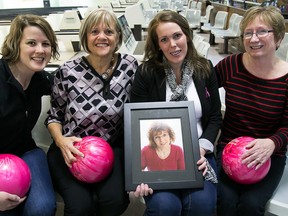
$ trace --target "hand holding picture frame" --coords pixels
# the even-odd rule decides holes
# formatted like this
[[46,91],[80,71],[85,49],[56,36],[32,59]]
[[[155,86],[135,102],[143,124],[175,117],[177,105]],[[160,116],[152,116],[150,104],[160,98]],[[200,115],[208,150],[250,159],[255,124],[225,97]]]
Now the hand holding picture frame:
[[[150,188],[159,190],[164,189],[195,188],[199,188],[203,187],[203,178],[202,171],[199,171],[196,163],[200,158],[200,154],[197,130],[197,121],[196,121],[194,105],[193,101],[180,101],[178,102],[163,102],[141,103],[127,103],[124,107],[125,146],[125,189],[128,191],[134,191],[139,184],[144,183],[148,184]],[[168,151],[171,156],[163,155],[162,161],[169,161],[165,169],[160,167],[161,159],[155,160],[156,166],[149,167],[158,167],[151,170],[143,170],[143,151],[144,147],[147,143],[143,137],[147,137],[147,130],[156,122],[162,124],[169,124],[177,136],[165,134],[157,135],[158,139],[164,139],[165,136],[175,141]],[[172,157],[175,148],[179,152],[183,148],[184,164],[184,168],[171,167],[171,163],[179,153],[174,153],[174,159]],[[161,156],[157,153],[159,157]]]

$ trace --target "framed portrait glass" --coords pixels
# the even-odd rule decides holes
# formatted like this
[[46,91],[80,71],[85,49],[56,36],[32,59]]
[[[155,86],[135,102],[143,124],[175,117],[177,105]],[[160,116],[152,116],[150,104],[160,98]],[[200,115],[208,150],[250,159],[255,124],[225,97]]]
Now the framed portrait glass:
[[161,102],[139,103],[125,103],[124,110],[125,152],[125,189],[128,191],[134,191],[139,184],[144,183],[148,184],[150,188],[159,190],[164,189],[195,188],[199,188],[203,187],[203,178],[202,171],[199,171],[196,164],[200,157],[200,153],[197,130],[197,124],[194,105],[193,101],[180,101],[178,102]]

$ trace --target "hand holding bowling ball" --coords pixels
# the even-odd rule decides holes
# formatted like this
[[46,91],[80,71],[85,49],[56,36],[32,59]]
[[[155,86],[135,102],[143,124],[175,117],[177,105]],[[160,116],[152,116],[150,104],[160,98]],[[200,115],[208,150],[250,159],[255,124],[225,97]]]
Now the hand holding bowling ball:
[[90,183],[95,183],[100,181],[107,177],[110,173],[112,169],[114,161],[114,154],[112,149],[110,145],[106,141],[101,138],[93,136],[89,136],[82,138],[82,141],[74,143],[74,146],[85,155],[83,158],[75,154],[77,161],[73,162],[70,170],[73,175],[79,180],[83,182]]
[[236,182],[243,184],[252,184],[261,181],[267,174],[270,168],[271,162],[270,158],[258,169],[256,171],[255,167],[253,167],[248,168],[246,164],[242,164],[241,157],[244,152],[247,151],[246,146],[249,143],[255,139],[251,137],[242,136],[232,140],[225,147],[223,151],[222,158],[222,165],[225,172],[230,178]]
[[30,170],[28,166],[24,160],[17,156],[12,154],[0,154],[0,191],[4,191],[8,193],[17,195],[21,198],[25,196],[29,189],[31,184],[31,175]]

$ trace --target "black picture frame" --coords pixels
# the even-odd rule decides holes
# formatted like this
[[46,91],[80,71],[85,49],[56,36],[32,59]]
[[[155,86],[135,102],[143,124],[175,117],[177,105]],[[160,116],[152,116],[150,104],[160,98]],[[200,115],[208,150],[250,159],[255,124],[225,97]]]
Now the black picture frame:
[[[202,171],[199,171],[196,164],[200,157],[200,153],[197,129],[197,124],[194,105],[193,101],[180,101],[178,102],[167,102],[133,103],[128,103],[124,105],[125,157],[125,187],[126,191],[134,191],[139,184],[144,183],[148,184],[150,188],[158,190],[168,189],[203,188],[203,178]],[[185,163],[185,170],[147,171],[142,171],[141,166],[141,138],[140,122],[144,120],[160,120],[164,119],[180,119],[182,139],[183,139],[183,148]]]

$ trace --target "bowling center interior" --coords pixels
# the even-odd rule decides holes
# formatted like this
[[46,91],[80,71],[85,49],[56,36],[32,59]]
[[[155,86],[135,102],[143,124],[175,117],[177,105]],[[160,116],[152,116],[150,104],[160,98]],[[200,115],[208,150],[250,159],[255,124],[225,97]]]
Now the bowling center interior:
[[[63,0],[16,0],[10,1],[4,0],[0,0],[0,44],[2,45],[4,39],[10,28],[10,24],[14,17],[20,14],[34,14],[42,16],[49,22],[56,34],[59,46],[60,56],[59,60],[50,62],[45,69],[48,71],[53,72],[62,64],[66,61],[86,54],[81,45],[79,39],[79,30],[83,19],[93,10],[99,8],[103,8],[113,11],[117,16],[123,28],[129,29],[123,36],[123,42],[122,46],[118,52],[127,53],[133,55],[140,63],[143,58],[145,42],[148,24],[158,11],[168,9],[176,11],[186,17],[193,32],[193,42],[195,47],[199,53],[206,58],[211,60],[214,66],[221,60],[227,56],[236,53],[242,52],[243,50],[239,42],[240,38],[240,32],[239,25],[246,10],[256,5],[262,6],[269,5],[275,5],[281,9],[283,15],[286,20],[286,31],[285,36],[279,48],[276,52],[277,56],[288,62],[288,4],[286,0],[273,0],[269,1],[263,0],[221,0],[217,1],[199,0],[83,0],[79,1]],[[288,216],[288,166],[286,162],[285,170],[280,183],[273,196],[267,204],[265,216]],[[43,123],[47,115],[47,111],[50,106],[50,97],[47,96],[42,98],[42,111],[39,119],[33,130],[33,136],[37,144],[46,151],[51,143],[51,138],[46,128]],[[143,215],[145,208],[145,203],[143,198],[135,197],[130,193],[130,203],[126,211],[120,216],[138,216]],[[63,201],[59,194],[55,193],[57,197],[57,216],[62,216],[64,205]],[[225,91],[221,88],[219,91],[222,104],[221,112],[225,113]],[[229,34],[225,35],[218,34],[212,30],[217,29],[229,30]]]

